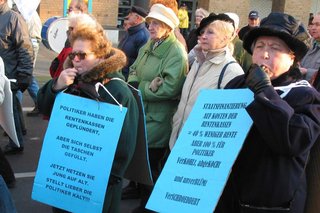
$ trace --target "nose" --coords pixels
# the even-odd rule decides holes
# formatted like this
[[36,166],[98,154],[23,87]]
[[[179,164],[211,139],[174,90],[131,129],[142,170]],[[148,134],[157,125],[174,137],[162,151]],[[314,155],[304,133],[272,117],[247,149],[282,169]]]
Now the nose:
[[268,51],[264,51],[263,56],[264,59],[269,59],[269,55]]
[[74,59],[72,60],[77,62],[81,61],[80,58],[80,56],[79,55],[75,55]]

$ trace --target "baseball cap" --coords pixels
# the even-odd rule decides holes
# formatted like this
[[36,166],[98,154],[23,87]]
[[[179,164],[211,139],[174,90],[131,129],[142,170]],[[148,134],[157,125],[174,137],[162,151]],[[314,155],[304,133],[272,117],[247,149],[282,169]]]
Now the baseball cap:
[[248,17],[251,19],[258,19],[259,17],[259,15],[257,11],[250,11]]

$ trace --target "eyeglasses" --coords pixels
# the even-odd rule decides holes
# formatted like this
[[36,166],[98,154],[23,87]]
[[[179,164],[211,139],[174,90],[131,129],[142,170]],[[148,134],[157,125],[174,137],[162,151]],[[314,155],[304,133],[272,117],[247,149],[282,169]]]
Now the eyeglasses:
[[87,55],[90,54],[94,54],[92,53],[78,52],[70,52],[68,56],[70,60],[74,60],[76,56],[77,56],[79,60],[83,60],[86,59]]

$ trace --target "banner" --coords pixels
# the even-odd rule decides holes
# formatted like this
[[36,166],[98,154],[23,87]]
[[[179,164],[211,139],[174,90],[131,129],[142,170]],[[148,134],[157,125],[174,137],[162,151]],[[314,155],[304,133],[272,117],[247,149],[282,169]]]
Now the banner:
[[13,110],[12,94],[9,80],[5,75],[5,70],[3,61],[1,57],[0,58],[0,77],[5,79],[3,80],[5,81],[3,90],[4,94],[3,101],[1,105],[0,106],[0,124],[1,126],[8,135],[17,146],[20,147],[19,141],[17,137],[14,119]]
[[103,204],[108,181],[118,141],[127,109],[123,107],[66,94],[60,93],[56,98],[48,127],[46,132],[33,188],[32,195],[32,199],[72,212],[102,212]]
[[159,178],[148,202],[146,208],[159,212],[191,212],[212,213],[218,202],[229,175],[231,169],[252,124],[252,121],[245,109],[253,101],[253,93],[248,89],[216,90],[202,90],[186,122]]
[[39,5],[40,1],[41,0],[34,0],[30,1],[22,0],[14,0],[15,5],[16,4],[19,11],[26,21],[26,22],[30,22],[29,21],[33,14],[37,9]]

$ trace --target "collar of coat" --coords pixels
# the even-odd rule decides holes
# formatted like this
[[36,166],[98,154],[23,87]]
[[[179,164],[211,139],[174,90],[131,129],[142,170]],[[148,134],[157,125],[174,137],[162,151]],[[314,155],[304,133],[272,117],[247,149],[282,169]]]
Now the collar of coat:
[[170,33],[168,37],[154,50],[153,49],[154,41],[150,40],[147,42],[145,50],[145,53],[150,54],[151,54],[157,57],[162,58],[166,55],[167,55],[168,50],[172,47],[172,43],[173,43],[177,40],[175,36],[172,31],[172,33]]
[[129,28],[128,30],[128,34],[130,34],[130,35],[134,34],[144,28],[146,28],[146,26],[144,22],[141,23],[135,26]]
[[[195,49],[195,55],[196,59],[199,63],[202,62],[201,64],[205,61],[209,61],[214,64],[219,64],[225,61],[226,55],[230,51],[228,47],[225,47],[220,49],[209,51],[205,54],[200,50],[199,49]],[[201,59],[204,59],[204,61],[201,61]]]
[[[85,82],[103,82],[104,79],[107,79],[110,74],[115,73],[122,69],[126,64],[127,63],[127,59],[125,55],[121,50],[114,48],[113,47],[109,55],[105,56],[105,59],[91,70],[85,73],[81,76],[82,81]],[[68,58],[67,58],[64,64],[64,69],[71,68],[73,67],[72,61]]]

